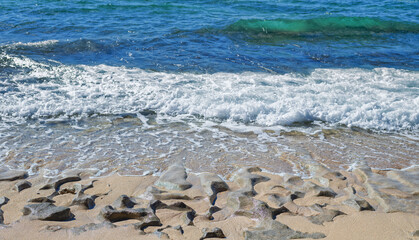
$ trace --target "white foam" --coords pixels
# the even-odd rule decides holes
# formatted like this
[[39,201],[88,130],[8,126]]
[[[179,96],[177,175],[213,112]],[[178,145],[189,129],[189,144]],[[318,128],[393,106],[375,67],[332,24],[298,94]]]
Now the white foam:
[[24,43],[22,42],[18,42],[10,44],[4,45],[3,46],[3,47],[12,48],[23,46],[37,47],[41,47],[53,45],[59,42],[58,40],[44,40],[46,41],[28,42]]
[[[17,121],[29,118],[77,118],[94,114],[103,114],[138,113],[145,109],[152,109],[165,119],[180,120],[177,116],[198,116],[203,119],[220,121],[227,125],[235,126],[236,130],[243,126],[243,131],[260,126],[286,126],[297,122],[314,121],[324,121],[330,124],[341,124],[369,129],[398,131],[403,130],[417,131],[419,120],[419,72],[386,68],[377,68],[372,70],[358,69],[316,69],[310,75],[288,74],[280,75],[248,72],[242,73],[227,73],[205,74],[148,72],[140,69],[101,65],[93,66],[77,65],[73,66],[39,63],[28,58],[8,56],[17,68],[29,68],[30,72],[17,73],[11,76],[0,89],[6,92],[0,95],[0,118]],[[50,79],[47,81],[34,81],[34,79]],[[5,90],[14,88],[16,91]],[[238,125],[234,122],[243,123]]]

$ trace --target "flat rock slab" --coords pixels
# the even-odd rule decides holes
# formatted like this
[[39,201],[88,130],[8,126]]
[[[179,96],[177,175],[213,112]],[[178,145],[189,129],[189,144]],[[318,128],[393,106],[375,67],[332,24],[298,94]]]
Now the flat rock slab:
[[388,177],[372,173],[365,174],[365,186],[367,190],[369,198],[374,199],[379,205],[382,211],[387,212],[396,212],[400,211],[405,212],[410,212],[419,214],[419,199],[417,196],[419,187],[416,183],[417,179],[417,175],[419,175],[419,171],[406,172],[406,173],[399,171],[391,171],[387,173]]
[[24,179],[28,177],[28,175],[26,171],[9,170],[9,171],[4,172],[0,173],[0,181],[12,181],[20,179]]
[[83,225],[79,227],[74,227],[70,229],[71,233],[72,233],[75,235],[79,235],[83,233],[88,231],[97,230],[103,228],[116,228],[116,226],[111,223],[107,222],[102,222],[104,223],[95,224],[97,223],[91,223]]
[[265,226],[258,229],[245,231],[245,240],[279,240],[300,239],[307,238],[318,239],[327,237],[322,233],[305,233],[298,231],[296,231],[288,227],[288,226],[277,221],[272,220],[270,223],[265,225]]
[[168,168],[156,182],[155,185],[169,190],[185,190],[192,187],[192,184],[186,181],[187,176],[186,169],[180,164],[174,164]]
[[39,220],[60,221],[65,221],[70,220],[74,218],[74,215],[71,213],[70,208],[66,207],[56,206],[54,204],[50,203],[42,203],[38,204],[32,204],[26,205],[22,211],[24,215],[28,215],[30,219],[35,220]]

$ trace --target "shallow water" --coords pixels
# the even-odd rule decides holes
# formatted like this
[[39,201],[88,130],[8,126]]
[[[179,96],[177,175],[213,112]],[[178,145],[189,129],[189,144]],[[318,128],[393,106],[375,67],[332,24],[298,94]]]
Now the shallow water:
[[32,174],[41,173],[51,177],[66,168],[99,168],[102,174],[118,171],[123,174],[136,174],[163,168],[174,160],[184,160],[188,168],[198,171],[214,170],[224,174],[237,165],[258,165],[273,171],[305,173],[304,164],[312,161],[321,162],[333,168],[346,168],[359,161],[366,161],[376,168],[403,168],[419,164],[418,134],[419,130],[419,22],[417,1],[208,1],[40,1],[26,0],[17,4],[13,1],[1,1],[0,7],[0,166],[29,169]]

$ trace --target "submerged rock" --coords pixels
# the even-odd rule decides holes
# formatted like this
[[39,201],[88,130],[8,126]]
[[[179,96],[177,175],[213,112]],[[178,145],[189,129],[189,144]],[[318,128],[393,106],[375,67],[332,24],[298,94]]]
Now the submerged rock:
[[63,227],[56,225],[48,225],[44,227],[44,229],[43,227],[41,231],[46,232],[56,232],[64,229]]
[[26,171],[12,170],[8,170],[8,171],[0,173],[0,181],[12,181],[20,179],[24,179],[28,177],[28,173]]
[[169,190],[185,190],[192,187],[192,184],[186,181],[187,175],[186,171],[183,165],[182,165],[178,163],[177,164],[171,165],[162,175],[156,182],[155,185]]
[[[419,210],[418,206],[419,204],[418,192],[419,186],[416,182],[416,175],[419,175],[419,171],[411,173],[403,173],[400,171],[393,171],[388,173],[392,178],[385,177],[378,174],[370,173],[365,180],[365,186],[367,190],[368,197],[374,200],[378,203],[380,209],[385,212],[396,212],[400,211],[405,212],[412,212],[418,214]],[[412,180],[408,181],[409,176]]]
[[81,179],[79,175],[67,175],[67,176],[55,178],[56,179],[49,180],[50,182],[46,184],[42,187],[41,186],[40,190],[52,189],[54,189],[57,191],[59,190],[60,186],[64,184],[69,182],[80,181]]
[[318,239],[327,237],[322,233],[305,233],[298,231],[293,230],[286,225],[272,219],[269,223],[254,229],[245,231],[244,235],[246,240],[283,240],[296,239],[307,238]]
[[257,194],[255,190],[254,191],[254,186],[258,183],[267,181],[271,180],[267,177],[256,174],[253,173],[258,172],[262,171],[261,170],[260,168],[256,168],[252,167],[253,168],[242,168],[237,171],[231,176],[231,180],[240,186],[241,190],[240,191],[247,195],[251,196],[255,196]]
[[105,222],[101,223],[97,223],[99,224],[93,223],[91,223],[83,225],[79,227],[74,227],[70,229],[69,230],[75,235],[80,235],[80,234],[88,231],[97,230],[103,228],[115,228],[117,227],[113,224],[108,222]]
[[71,213],[70,208],[65,207],[57,206],[51,203],[42,203],[38,204],[34,204],[26,205],[22,211],[24,215],[28,215],[30,219],[35,220],[42,220],[59,221],[63,221],[70,220],[75,216]]
[[161,200],[181,199],[182,200],[190,200],[192,199],[188,196],[182,193],[176,193],[164,191],[157,188],[153,186],[149,186],[146,190],[143,195],[146,199]]

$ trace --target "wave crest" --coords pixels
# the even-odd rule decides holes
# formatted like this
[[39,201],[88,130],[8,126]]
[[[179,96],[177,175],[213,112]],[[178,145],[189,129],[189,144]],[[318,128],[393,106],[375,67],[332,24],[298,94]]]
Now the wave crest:
[[291,35],[302,34],[319,33],[337,35],[352,35],[374,33],[419,33],[419,24],[402,22],[381,20],[377,18],[363,17],[321,17],[323,18],[299,19],[285,19],[263,20],[256,19],[240,20],[224,28],[226,32],[235,32],[255,34],[259,33],[266,34],[278,34]]

